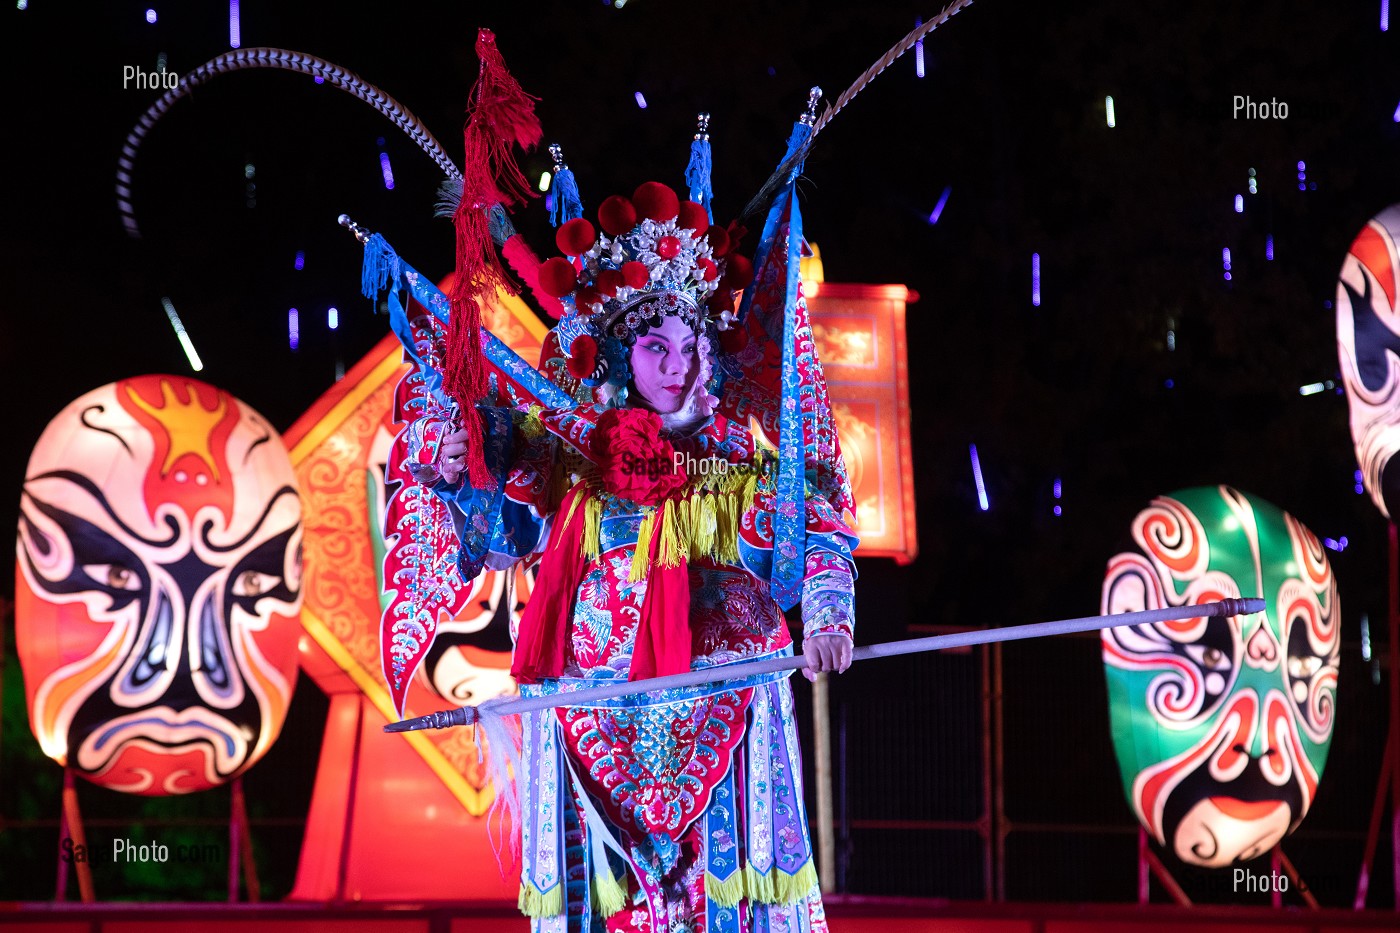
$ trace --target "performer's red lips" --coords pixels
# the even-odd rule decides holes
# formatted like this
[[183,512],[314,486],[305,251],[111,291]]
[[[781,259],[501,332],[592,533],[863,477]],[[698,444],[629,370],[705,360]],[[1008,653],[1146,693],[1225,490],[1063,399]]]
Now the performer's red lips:
[[1281,807],[1286,805],[1281,801],[1260,801],[1250,802],[1242,801],[1232,797],[1210,797],[1209,801],[1221,812],[1230,817],[1244,821],[1252,821],[1261,819],[1268,816]]

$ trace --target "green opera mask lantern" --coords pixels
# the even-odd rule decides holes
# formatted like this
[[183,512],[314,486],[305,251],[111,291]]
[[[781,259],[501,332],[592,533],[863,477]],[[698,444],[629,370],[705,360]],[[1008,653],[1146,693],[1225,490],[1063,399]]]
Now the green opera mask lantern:
[[1196,619],[1102,630],[1102,641],[1113,740],[1126,796],[1144,829],[1186,863],[1220,868],[1264,855],[1301,823],[1316,795],[1333,733],[1340,644],[1336,581],[1317,537],[1288,512],[1226,486],[1193,488],[1156,498],[1131,524],[1135,548],[1111,558],[1102,590],[1102,612],[1111,613],[1207,603],[1228,597],[1258,597],[1267,601],[1264,613],[1247,616]]

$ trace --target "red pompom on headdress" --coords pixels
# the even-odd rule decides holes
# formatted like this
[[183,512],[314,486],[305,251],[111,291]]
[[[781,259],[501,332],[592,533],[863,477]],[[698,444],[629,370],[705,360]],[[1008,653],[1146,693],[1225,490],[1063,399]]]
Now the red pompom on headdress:
[[568,372],[576,379],[583,379],[589,377],[593,372],[596,366],[597,356],[597,344],[591,336],[584,334],[575,338],[572,343],[566,365]]
[[631,198],[639,217],[661,222],[669,221],[677,217],[680,206],[679,198],[669,186],[659,182],[646,182],[638,187]]
[[711,248],[712,254],[716,259],[721,258],[730,250],[730,243],[727,230],[716,225],[708,229],[707,240]]
[[563,257],[553,257],[542,263],[539,269],[539,281],[541,289],[547,294],[555,298],[562,298],[574,291],[577,286],[577,274],[571,263]]
[[737,253],[727,257],[727,267],[723,278],[724,286],[733,290],[740,290],[747,287],[753,280],[754,274],[752,263],[747,257]]
[[599,271],[595,284],[600,294],[605,300],[614,297],[617,291],[624,283],[623,273],[619,270],[603,268]]
[[451,297],[451,308],[444,365],[444,387],[462,409],[462,426],[468,433],[467,476],[470,484],[481,489],[495,483],[485,465],[480,416],[474,406],[487,392],[488,380],[481,347],[482,334],[480,301],[498,288],[512,288],[496,257],[487,214],[495,204],[513,205],[535,195],[511,154],[513,144],[529,149],[540,141],[542,133],[532,100],[508,71],[490,30],[480,29],[475,48],[480,61],[480,74],[469,95],[469,114],[464,131],[463,193],[453,220],[456,228],[456,278]]
[[604,232],[613,237],[628,233],[637,224],[637,209],[630,200],[620,195],[613,195],[603,201],[598,210],[599,223]]
[[711,226],[707,212],[703,205],[693,201],[680,201],[677,224],[680,228],[694,230],[694,237],[703,237]]
[[564,223],[556,232],[556,244],[562,253],[572,256],[578,256],[583,254],[595,244],[597,237],[595,229],[589,221],[583,218],[575,218]]
[[623,264],[620,270],[625,284],[628,288],[640,289],[646,286],[650,277],[650,271],[644,263],[633,259]]

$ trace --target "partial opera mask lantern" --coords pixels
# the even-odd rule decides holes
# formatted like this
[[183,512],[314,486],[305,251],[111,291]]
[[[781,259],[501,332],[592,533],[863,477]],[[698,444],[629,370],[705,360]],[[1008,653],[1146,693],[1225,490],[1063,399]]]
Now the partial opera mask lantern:
[[1400,503],[1400,460],[1393,457],[1400,446],[1400,249],[1400,205],[1393,205],[1368,221],[1352,242],[1339,273],[1336,300],[1338,352],[1348,401],[1356,459],[1361,468],[1359,476],[1377,507],[1394,522]]
[[1143,827],[1185,862],[1206,867],[1225,867],[1263,855],[1300,824],[1316,796],[1334,729],[1340,621],[1336,583],[1319,540],[1298,520],[1273,505],[1225,486],[1192,488],[1155,499],[1132,523],[1134,549],[1112,557],[1102,589],[1102,612],[1112,613],[1207,603],[1230,597],[1258,597],[1267,601],[1264,613],[1230,618],[1205,618],[1102,630],[1102,642],[1113,738],[1125,794]]
[[94,782],[115,790],[150,795],[185,793],[221,785],[259,760],[280,732],[295,683],[302,579],[301,507],[290,459],[278,433],[255,411],[226,392],[182,376],[142,376],[103,386],[75,400],[50,422],[32,453],[22,492],[17,551],[17,641],[33,732],[47,755]]

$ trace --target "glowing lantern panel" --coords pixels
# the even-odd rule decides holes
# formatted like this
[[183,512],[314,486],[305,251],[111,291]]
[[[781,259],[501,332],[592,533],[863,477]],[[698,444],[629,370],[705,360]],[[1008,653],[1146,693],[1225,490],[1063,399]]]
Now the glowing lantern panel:
[[115,790],[150,795],[184,793],[218,786],[248,768],[265,753],[280,731],[295,683],[302,577],[300,500],[288,454],[277,432],[255,411],[223,390],[180,376],[142,376],[103,386],[70,403],[46,428],[31,455],[22,493],[17,546],[17,639],[32,729],[45,753],[93,782]]

